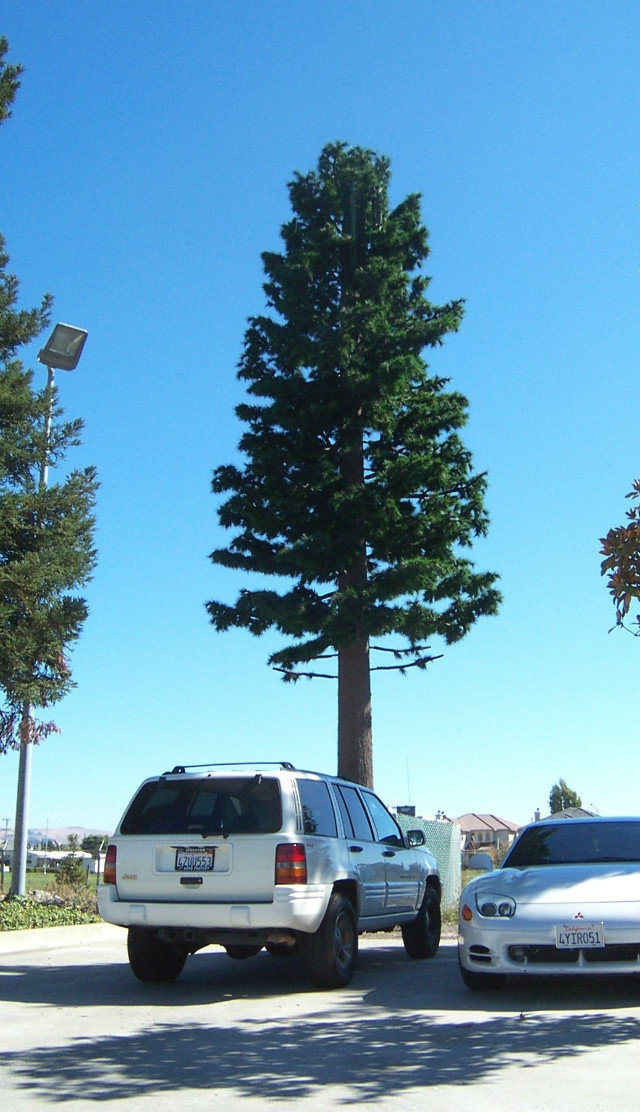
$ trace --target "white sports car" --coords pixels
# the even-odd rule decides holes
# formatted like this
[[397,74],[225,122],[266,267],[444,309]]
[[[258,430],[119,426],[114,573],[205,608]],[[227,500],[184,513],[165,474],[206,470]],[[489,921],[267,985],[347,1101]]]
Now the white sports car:
[[458,954],[462,978],[469,989],[497,988],[505,974],[533,975],[640,974],[640,818],[596,818],[546,819],[523,828],[499,869],[477,877],[464,888],[460,901]]

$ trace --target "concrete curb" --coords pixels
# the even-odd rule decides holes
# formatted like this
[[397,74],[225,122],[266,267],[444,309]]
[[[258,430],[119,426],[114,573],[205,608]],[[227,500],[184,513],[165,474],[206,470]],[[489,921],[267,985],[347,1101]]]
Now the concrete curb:
[[119,941],[126,942],[126,931],[121,927],[103,922],[76,926],[48,927],[17,931],[0,931],[0,954],[54,950],[63,948],[92,945],[102,942]]

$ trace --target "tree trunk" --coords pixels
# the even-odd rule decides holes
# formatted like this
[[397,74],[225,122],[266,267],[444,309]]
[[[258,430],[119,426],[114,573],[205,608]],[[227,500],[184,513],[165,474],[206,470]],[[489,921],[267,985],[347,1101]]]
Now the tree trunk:
[[340,650],[338,656],[338,775],[367,787],[373,787],[372,730],[371,691],[369,649],[368,640],[361,639]]
[[[372,726],[370,664],[370,652],[368,636],[364,636],[358,615],[353,622],[352,639],[349,644],[338,648],[338,775],[367,787],[373,787]],[[356,609],[362,606],[366,593],[368,574],[366,544],[366,532],[361,505],[357,507],[348,527],[352,559],[339,577],[339,591],[356,599]],[[344,447],[340,467],[343,490],[350,495],[359,494],[365,490],[363,433],[359,423],[361,415],[359,410],[348,442]]]

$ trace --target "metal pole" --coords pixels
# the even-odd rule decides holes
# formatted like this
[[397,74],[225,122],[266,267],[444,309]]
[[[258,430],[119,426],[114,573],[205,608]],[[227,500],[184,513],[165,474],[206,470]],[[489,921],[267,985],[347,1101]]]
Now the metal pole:
[[5,858],[8,832],[8,824],[9,820],[8,817],[3,820],[5,824],[4,839],[2,846],[0,865],[0,887],[3,892],[4,890]]
[[44,451],[40,469],[39,484],[39,490],[46,489],[48,483],[49,455],[53,409],[53,394],[55,383],[55,370],[51,367],[47,367],[47,389],[49,396],[48,404],[45,422],[45,428]]
[[29,723],[31,715],[31,707],[29,703],[24,703],[20,730],[21,738],[18,777],[18,782],[12,863],[11,895],[24,895],[26,887],[26,872],[28,841],[28,803],[30,792],[32,746],[29,741]]
[[[30,738],[31,704],[24,702],[20,733],[21,734],[13,853],[12,858],[12,868],[11,895],[24,895],[26,887],[26,873],[28,842],[28,807],[30,792],[32,749]],[[46,489],[48,482],[49,454],[53,407],[53,396],[55,373],[53,367],[47,367],[47,389],[49,393],[45,424],[44,448],[39,477],[39,491]]]

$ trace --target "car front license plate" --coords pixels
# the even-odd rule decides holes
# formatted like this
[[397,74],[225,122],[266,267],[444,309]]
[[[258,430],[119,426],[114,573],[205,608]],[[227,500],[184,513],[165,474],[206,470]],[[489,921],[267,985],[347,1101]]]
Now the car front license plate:
[[556,948],[561,949],[588,949],[603,948],[605,944],[604,939],[604,923],[591,923],[581,922],[560,925],[556,925]]
[[175,866],[175,871],[186,872],[202,872],[213,871],[214,865],[214,861],[215,847],[180,847],[176,847]]

